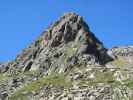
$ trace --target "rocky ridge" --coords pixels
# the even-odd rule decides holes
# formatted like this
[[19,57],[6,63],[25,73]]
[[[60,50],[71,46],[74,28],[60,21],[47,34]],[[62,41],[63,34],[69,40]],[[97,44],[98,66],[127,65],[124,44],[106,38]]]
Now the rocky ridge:
[[29,46],[22,51],[13,61],[0,64],[0,99],[3,100],[133,100],[133,77],[132,75],[133,71],[133,46],[121,47],[115,47],[111,49],[105,48],[102,42],[96,38],[96,36],[91,32],[89,27],[83,19],[82,17],[74,13],[66,13],[61,17],[52,25],[48,29],[42,33],[40,37],[36,40]]

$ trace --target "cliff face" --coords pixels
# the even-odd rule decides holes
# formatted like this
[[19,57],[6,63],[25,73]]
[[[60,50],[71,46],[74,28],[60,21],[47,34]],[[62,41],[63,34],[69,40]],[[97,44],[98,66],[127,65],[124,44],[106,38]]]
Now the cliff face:
[[38,37],[38,39],[34,41],[31,45],[23,50],[16,58],[16,59],[10,62],[0,64],[0,99],[3,100],[48,100],[133,100],[133,94],[132,90],[133,84],[133,75],[132,77],[133,69],[133,51],[133,46],[123,47],[116,47],[109,50],[105,48],[101,41],[97,39],[95,35],[90,31],[89,26],[85,22],[82,17],[74,13],[66,13],[61,17],[52,25]]

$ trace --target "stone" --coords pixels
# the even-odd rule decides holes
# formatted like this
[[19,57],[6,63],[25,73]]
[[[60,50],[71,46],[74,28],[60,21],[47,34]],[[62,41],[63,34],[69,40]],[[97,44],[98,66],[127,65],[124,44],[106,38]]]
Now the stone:
[[2,73],[6,72],[9,68],[9,62],[5,63],[1,63],[0,66],[0,73]]

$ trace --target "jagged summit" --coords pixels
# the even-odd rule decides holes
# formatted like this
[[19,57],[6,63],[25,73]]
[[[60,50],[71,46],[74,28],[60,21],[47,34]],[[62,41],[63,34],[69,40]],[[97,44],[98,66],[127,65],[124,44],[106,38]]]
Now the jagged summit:
[[[107,50],[103,45],[101,41],[99,41],[97,37],[90,31],[89,27],[82,17],[79,15],[75,13],[69,12],[71,13],[66,13],[55,22],[44,34],[44,38],[41,40],[44,40],[44,43],[42,44],[52,47],[56,47],[60,45],[64,45],[69,43],[72,42],[73,42],[72,44],[77,46],[78,44],[78,52],[81,53],[87,53],[92,54],[98,57],[99,61],[100,59],[102,60],[107,58],[106,52]],[[106,54],[106,58],[105,56]]]
[[44,47],[46,46],[53,47],[57,47],[57,46],[66,44],[72,42],[76,44],[78,44],[83,47],[79,48],[79,51],[85,53],[91,53],[95,54],[99,51],[101,50],[105,50],[106,52],[106,50],[103,45],[102,42],[100,42],[90,30],[89,27],[83,19],[82,17],[74,13],[65,13],[62,17],[58,18],[60,19],[58,20],[52,25],[42,34],[44,34],[39,41],[42,40],[43,43],[42,43]]
[[47,42],[51,47],[55,47],[61,45],[59,44],[65,43],[65,44],[70,42],[73,41],[79,42],[83,44],[87,44],[91,46],[91,47],[96,49],[100,49],[102,48],[102,44],[94,35],[90,30],[88,26],[85,22],[82,17],[74,13],[66,13],[48,29],[46,33],[43,34],[45,34],[44,39],[47,45]]
[[[42,60],[46,59],[47,57],[51,59],[55,56],[57,56],[59,61],[60,61],[63,59],[67,60],[65,59],[67,58],[61,58],[65,55],[68,56],[69,59],[79,59],[80,61],[80,57],[85,55],[90,56],[94,56],[89,59],[95,58],[95,62],[102,64],[106,63],[107,61],[111,60],[107,53],[107,49],[103,46],[102,42],[100,42],[90,30],[89,27],[83,19],[82,17],[74,13],[66,13],[61,17],[52,25],[45,31],[43,33],[36,41],[27,48],[23,50],[23,52],[18,55],[16,59],[17,65],[15,65],[21,68],[24,68],[24,70],[28,70],[36,67],[37,68],[41,68],[38,66],[42,65],[40,63],[36,65],[36,61],[37,63],[41,58]],[[49,65],[49,67],[47,65],[48,69],[51,65]],[[89,58],[84,58],[87,59]],[[53,59],[52,62],[53,64]],[[44,63],[43,61],[41,62]]]

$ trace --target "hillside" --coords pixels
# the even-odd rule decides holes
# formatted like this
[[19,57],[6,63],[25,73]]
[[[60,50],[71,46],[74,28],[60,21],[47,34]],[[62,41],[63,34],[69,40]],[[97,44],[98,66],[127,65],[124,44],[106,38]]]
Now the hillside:
[[105,48],[103,43],[96,37],[82,17],[74,13],[67,13],[62,16],[53,24],[47,29],[32,43],[27,48],[23,49],[21,53],[17,55],[16,59],[9,62],[1,63],[0,66],[0,100],[133,100],[133,46],[115,47],[111,49]]

